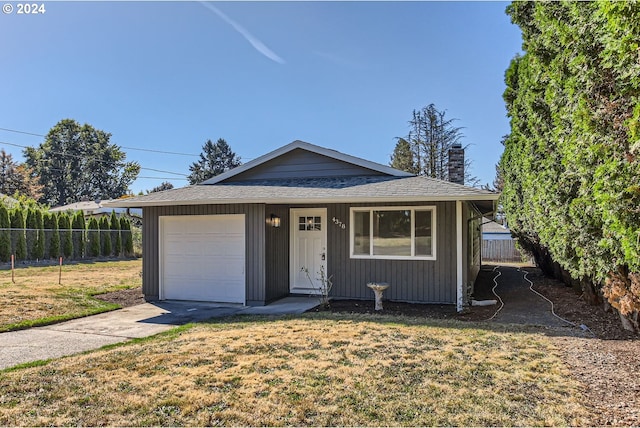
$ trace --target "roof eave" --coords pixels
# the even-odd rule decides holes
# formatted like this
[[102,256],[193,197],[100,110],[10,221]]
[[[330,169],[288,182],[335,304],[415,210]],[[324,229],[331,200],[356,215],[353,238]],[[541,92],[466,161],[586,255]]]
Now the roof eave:
[[111,202],[105,205],[109,207],[118,208],[141,208],[159,206],[188,205],[213,205],[236,204],[317,204],[340,203],[367,203],[404,202],[408,203],[419,202],[473,201],[498,201],[499,194],[495,194],[478,195],[416,196],[382,196],[360,197],[326,198],[254,198],[232,199],[203,199],[152,201],[128,201],[124,200]]

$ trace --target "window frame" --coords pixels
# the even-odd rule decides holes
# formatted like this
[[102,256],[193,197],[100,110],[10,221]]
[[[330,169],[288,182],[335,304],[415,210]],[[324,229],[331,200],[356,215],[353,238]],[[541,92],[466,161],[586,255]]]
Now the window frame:
[[[349,234],[350,256],[351,259],[370,259],[393,260],[436,260],[437,241],[436,237],[437,223],[437,213],[436,206],[428,205],[430,206],[374,206],[350,207],[350,230]],[[373,232],[374,225],[373,216],[374,211],[411,211],[411,255],[374,255],[373,252],[374,239]],[[415,211],[431,211],[431,226],[432,254],[429,256],[415,255],[415,247],[416,243],[415,238]],[[369,212],[369,254],[354,254],[355,240],[355,212]]]

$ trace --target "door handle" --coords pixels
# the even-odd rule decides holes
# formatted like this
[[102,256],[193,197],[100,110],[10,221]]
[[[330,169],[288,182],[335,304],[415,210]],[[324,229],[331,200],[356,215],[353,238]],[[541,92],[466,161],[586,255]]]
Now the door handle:
[[322,253],[321,256],[321,260],[324,261],[326,260],[326,253]]

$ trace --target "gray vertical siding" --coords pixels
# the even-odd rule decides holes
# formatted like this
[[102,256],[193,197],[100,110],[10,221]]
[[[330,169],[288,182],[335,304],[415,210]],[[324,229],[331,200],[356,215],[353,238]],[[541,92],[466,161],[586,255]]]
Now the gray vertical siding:
[[[385,293],[385,298],[398,301],[454,304],[456,300],[456,247],[455,202],[438,202],[421,204],[335,204],[319,205],[327,208],[327,273],[332,276],[333,285],[332,296],[338,299],[373,299],[373,294],[365,285],[371,281],[386,282],[392,285]],[[290,208],[310,208],[318,205],[288,205],[233,204],[229,205],[205,205],[144,208],[143,217],[143,291],[147,300],[159,299],[159,216],[171,215],[246,214],[246,297],[248,305],[260,305],[287,295],[289,291],[289,253],[290,237],[289,218]],[[396,205],[412,206],[435,206],[437,210],[436,229],[436,260],[404,260],[350,259],[350,206],[392,206]],[[273,228],[265,221],[272,213],[281,217],[281,228]],[[345,229],[334,223],[333,217],[346,225]],[[470,211],[466,208],[465,223]]]
[[[436,202],[422,205],[437,207],[436,261],[416,260],[350,259],[350,206],[387,206],[402,205],[406,206],[414,204],[328,204],[328,260],[327,273],[333,276],[333,297],[340,299],[373,299],[372,291],[365,286],[371,281],[388,282],[391,286],[385,293],[385,298],[398,301],[440,303],[455,303],[456,297],[455,272],[456,255],[455,240],[455,202]],[[344,230],[332,221],[334,217],[348,226]]]
[[150,207],[143,209],[143,292],[147,300],[157,300],[159,296],[159,245],[160,241],[159,232],[159,220],[160,216],[187,215],[240,214],[245,214],[246,250],[245,258],[246,262],[246,294],[247,304],[264,304],[266,299],[265,288],[265,204],[230,204],[228,205],[204,205],[182,206]]
[[287,178],[324,177],[353,176],[366,176],[383,175],[378,171],[376,171],[305,150],[301,149],[296,149],[232,177],[226,180],[228,182],[234,182],[252,180],[263,180]]
[[266,245],[265,256],[266,282],[265,286],[266,298],[266,303],[288,295],[289,293],[289,259],[290,255],[289,248],[290,234],[289,209],[289,205],[266,205],[265,210],[265,217],[269,219],[272,213],[281,218],[281,227],[275,228],[265,222],[265,239]]

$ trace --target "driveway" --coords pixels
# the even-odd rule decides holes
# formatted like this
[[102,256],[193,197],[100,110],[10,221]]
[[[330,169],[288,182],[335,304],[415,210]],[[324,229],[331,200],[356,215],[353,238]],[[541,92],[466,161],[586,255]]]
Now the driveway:
[[190,302],[168,301],[141,304],[110,312],[47,326],[5,333],[0,333],[0,370],[19,364],[61,357],[99,348],[103,346],[123,342],[131,339],[151,336],[168,330],[179,325],[239,314],[256,315],[276,315],[301,313],[318,305],[318,298],[296,297],[288,297],[266,306],[256,307],[248,307],[237,305]]

